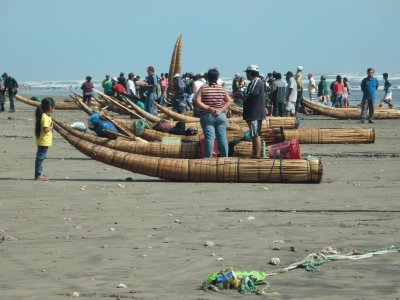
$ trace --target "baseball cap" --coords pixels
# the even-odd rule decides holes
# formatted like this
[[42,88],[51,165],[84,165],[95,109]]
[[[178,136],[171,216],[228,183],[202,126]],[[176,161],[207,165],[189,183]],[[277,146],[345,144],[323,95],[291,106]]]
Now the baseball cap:
[[297,69],[298,70],[302,71],[303,69],[303,67],[302,66],[298,66]]
[[112,77],[112,81],[116,81],[117,82],[118,81],[117,77]]
[[254,71],[259,72],[259,67],[256,65],[248,65],[245,71],[244,69],[244,72],[250,71]]
[[177,73],[172,77],[177,78],[175,77],[180,77],[180,75],[181,74]]
[[284,75],[287,76],[293,76],[293,72],[289,71]]

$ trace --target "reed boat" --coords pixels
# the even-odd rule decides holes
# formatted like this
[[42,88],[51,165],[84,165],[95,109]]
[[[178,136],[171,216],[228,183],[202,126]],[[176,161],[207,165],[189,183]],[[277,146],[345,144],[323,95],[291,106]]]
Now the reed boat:
[[73,146],[82,153],[96,160],[113,166],[144,175],[175,181],[192,182],[241,182],[245,183],[256,182],[314,183],[320,183],[323,176],[323,167],[321,159],[309,160],[249,159],[239,158],[195,159],[186,159],[164,158],[147,156],[129,153],[112,149],[91,143],[70,134],[61,128],[56,126],[56,130]]
[[[361,108],[336,108],[323,105],[307,99],[303,98],[303,103],[310,109],[319,114],[328,116],[339,119],[348,119],[359,120],[361,113]],[[390,109],[382,108],[375,110],[375,119],[396,119],[400,118],[400,110],[396,109]]]
[[[80,106],[75,102],[56,102],[55,105],[55,109],[60,110],[76,110],[80,109]],[[40,102],[28,99],[17,94],[16,96],[15,94],[15,99],[26,104],[34,107],[38,107],[40,106]]]
[[300,144],[350,144],[375,143],[375,130],[372,128],[300,128],[302,129],[290,130],[285,130],[284,132],[285,140],[296,139],[298,140]]
[[122,139],[111,140],[107,138],[100,137],[92,133],[80,131],[71,127],[67,124],[54,119],[53,120],[57,125],[68,133],[78,138],[94,144],[117,150],[141,155],[162,157],[171,158],[200,158],[200,149],[199,142],[172,143],[150,142],[137,141]]
[[[298,119],[294,117],[267,117],[266,120],[263,120],[263,124],[264,128],[282,128],[287,129],[298,128]],[[160,111],[174,120],[178,121],[189,122],[199,122],[200,118],[186,116],[178,113],[174,112],[170,109],[157,104],[157,107]],[[228,119],[228,126],[234,126],[231,124],[234,124],[240,128],[244,131],[248,131],[248,124],[244,121],[242,117],[233,117]],[[232,129],[237,129],[237,127],[232,127]]]

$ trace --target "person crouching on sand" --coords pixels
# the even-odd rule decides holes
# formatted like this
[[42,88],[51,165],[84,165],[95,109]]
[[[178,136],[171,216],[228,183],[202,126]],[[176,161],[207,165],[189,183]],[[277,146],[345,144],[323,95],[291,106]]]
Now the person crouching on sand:
[[36,180],[47,181],[50,179],[47,176],[42,174],[43,167],[42,166],[43,162],[46,157],[49,147],[52,146],[53,138],[52,129],[53,131],[53,122],[51,116],[52,111],[53,113],[55,103],[52,98],[45,98],[41,101],[41,105],[36,109],[35,115],[36,119],[35,124],[35,129],[36,143],[38,147],[36,156],[35,165],[35,172],[34,177]]

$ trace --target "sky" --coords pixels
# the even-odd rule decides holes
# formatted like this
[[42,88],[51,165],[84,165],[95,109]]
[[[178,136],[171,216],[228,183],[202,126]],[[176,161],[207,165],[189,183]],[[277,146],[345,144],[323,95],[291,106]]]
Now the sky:
[[372,65],[379,72],[400,72],[400,61],[398,57],[400,42],[398,31],[400,27],[400,0],[337,0],[333,1],[317,0],[274,0],[203,0],[199,1],[185,0],[155,0],[151,1],[125,0],[0,0],[3,39],[0,48],[0,72],[6,72],[20,81],[39,80],[64,80],[83,79],[89,74],[95,79],[102,79],[107,72],[117,76],[121,72],[145,75],[147,66],[153,65],[157,73],[168,72],[173,47],[179,34],[183,34],[183,70],[189,72],[203,72],[212,67],[217,67],[223,77],[242,71],[250,64],[256,64],[264,74],[274,70],[282,72],[293,71],[301,64],[306,72],[319,74],[363,72]]

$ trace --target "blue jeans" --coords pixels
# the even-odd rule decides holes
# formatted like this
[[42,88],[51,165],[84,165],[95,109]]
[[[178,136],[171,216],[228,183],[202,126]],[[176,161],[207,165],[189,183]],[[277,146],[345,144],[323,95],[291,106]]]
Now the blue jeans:
[[335,106],[338,107],[342,108],[343,106],[343,94],[336,94],[334,98],[335,98]]
[[193,104],[192,102],[193,98],[193,94],[189,94],[185,93],[183,94],[185,101],[186,105],[192,110],[193,110]]
[[0,111],[3,112],[5,111],[5,95],[0,93]]
[[15,112],[14,99],[15,93],[13,92],[9,92],[10,107],[10,111],[13,112]]
[[157,112],[155,103],[153,102],[157,100],[157,93],[150,93],[149,96],[146,97],[145,102],[145,110],[149,113],[155,116],[157,116]]
[[227,118],[225,113],[223,113],[218,116],[214,115],[210,113],[205,113],[200,116],[200,121],[204,136],[205,142],[205,149],[204,158],[212,158],[215,137],[217,138],[219,147],[219,157],[228,157],[228,145],[226,133],[227,131]]
[[37,178],[42,175],[42,171],[43,169],[42,165],[44,160],[46,157],[48,149],[48,146],[38,146],[35,163],[35,173],[34,177]]
[[363,99],[361,105],[361,115],[360,117],[361,121],[364,121],[366,117],[367,112],[369,109],[369,121],[374,121],[374,100],[372,99]]

